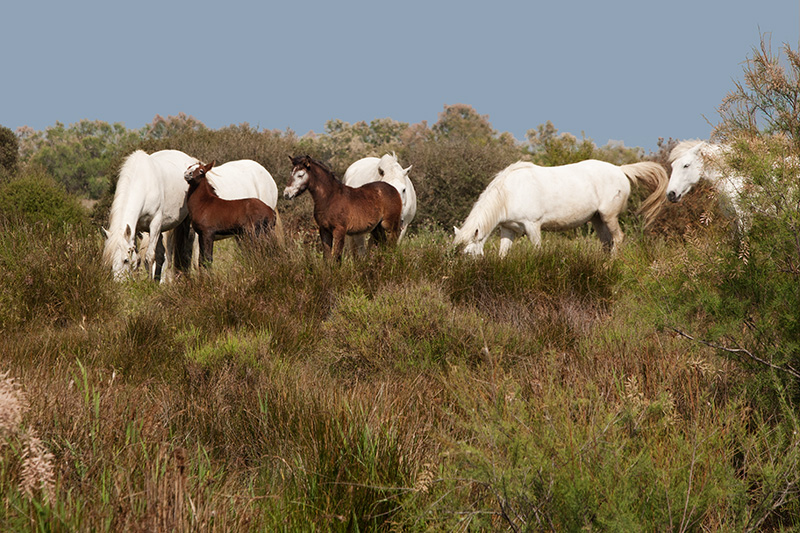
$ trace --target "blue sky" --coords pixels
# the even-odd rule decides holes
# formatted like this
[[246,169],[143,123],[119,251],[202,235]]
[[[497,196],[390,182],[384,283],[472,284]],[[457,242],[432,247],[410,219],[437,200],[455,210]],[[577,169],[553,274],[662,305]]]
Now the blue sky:
[[291,2],[191,2],[167,0],[132,2],[87,1],[63,2],[28,0],[4,4],[0,24],[4,45],[0,85],[0,125],[14,129],[26,125],[40,130],[59,122],[70,124],[85,119],[124,123],[129,128],[141,128],[156,116],[185,113],[214,128],[245,122],[266,129],[322,132],[328,119],[356,122],[388,117],[405,123],[435,122],[445,104],[467,103],[489,119],[495,129],[524,140],[526,131],[550,119],[561,132],[584,134],[602,146],[611,139],[653,150],[659,138],[707,138],[718,119],[717,107],[742,73],[742,64],[764,33],[777,53],[785,42],[798,47],[800,2],[770,0],[574,1],[492,1],[319,2],[298,0]]

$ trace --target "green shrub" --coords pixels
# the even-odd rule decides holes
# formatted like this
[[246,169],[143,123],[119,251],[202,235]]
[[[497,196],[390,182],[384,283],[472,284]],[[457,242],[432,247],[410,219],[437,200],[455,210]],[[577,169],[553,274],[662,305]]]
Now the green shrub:
[[0,170],[10,174],[16,171],[19,154],[19,143],[17,137],[11,129],[0,125]]
[[86,212],[76,199],[71,196],[52,178],[42,168],[34,167],[5,182],[0,183],[0,219],[10,222],[29,224],[42,223],[55,228],[86,226],[88,220]]

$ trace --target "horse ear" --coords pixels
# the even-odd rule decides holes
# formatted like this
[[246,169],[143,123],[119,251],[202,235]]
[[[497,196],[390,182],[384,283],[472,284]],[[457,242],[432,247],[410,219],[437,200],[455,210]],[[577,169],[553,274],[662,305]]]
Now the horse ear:
[[410,165],[408,168],[404,169],[404,174],[407,176],[411,169],[412,169],[413,165]]
[[126,225],[126,229],[124,234],[124,238],[127,240],[131,238],[132,232],[130,225]]
[[454,226],[453,227],[454,234],[456,237],[460,233],[460,229],[458,227]]
[[110,232],[104,227],[101,227],[101,229],[106,238],[108,238],[110,236]]
[[204,167],[204,172],[207,173],[213,167],[216,165],[216,160],[212,160],[211,163],[210,163]]

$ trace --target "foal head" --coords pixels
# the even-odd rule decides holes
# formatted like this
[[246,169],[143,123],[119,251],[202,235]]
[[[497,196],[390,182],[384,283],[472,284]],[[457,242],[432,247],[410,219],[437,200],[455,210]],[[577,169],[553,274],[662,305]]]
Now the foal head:
[[205,176],[210,169],[215,165],[216,161],[215,160],[208,164],[203,164],[202,162],[198,162],[188,167],[184,174],[184,179],[190,184],[199,179]]
[[291,174],[291,181],[284,191],[284,197],[287,199],[293,199],[307,190],[312,177],[319,174],[326,174],[332,177],[331,171],[321,163],[307,155],[296,157],[289,156],[293,166]]

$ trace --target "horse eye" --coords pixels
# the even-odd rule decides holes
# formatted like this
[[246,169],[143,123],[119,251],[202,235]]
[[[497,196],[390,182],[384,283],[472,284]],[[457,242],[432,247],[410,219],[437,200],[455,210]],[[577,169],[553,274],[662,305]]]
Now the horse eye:
[[383,169],[379,168],[378,171],[378,172],[380,176],[384,176],[384,173]]
[[683,168],[689,168],[690,166],[690,164],[688,163],[686,164],[685,164]]

